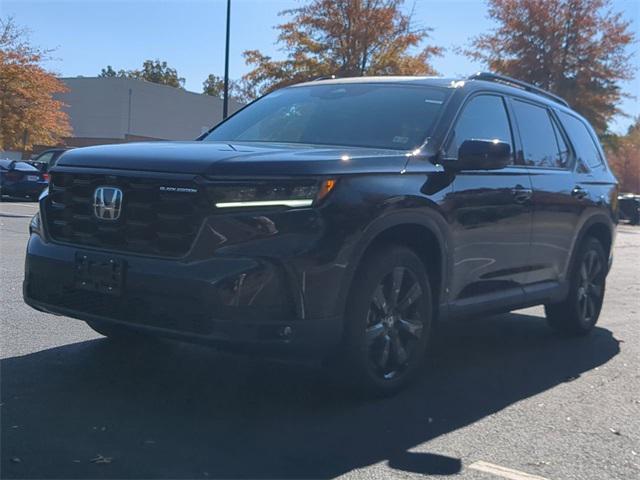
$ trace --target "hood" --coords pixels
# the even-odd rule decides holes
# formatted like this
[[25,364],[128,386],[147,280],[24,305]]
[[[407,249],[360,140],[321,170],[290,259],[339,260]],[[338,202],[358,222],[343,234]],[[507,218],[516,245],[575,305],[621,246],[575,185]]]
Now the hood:
[[187,142],[147,142],[79,148],[65,152],[56,165],[63,167],[77,167],[206,175],[235,176],[319,175],[361,173],[388,173],[401,171],[407,163],[407,155],[402,151],[371,148],[260,143],[234,143],[191,141]]

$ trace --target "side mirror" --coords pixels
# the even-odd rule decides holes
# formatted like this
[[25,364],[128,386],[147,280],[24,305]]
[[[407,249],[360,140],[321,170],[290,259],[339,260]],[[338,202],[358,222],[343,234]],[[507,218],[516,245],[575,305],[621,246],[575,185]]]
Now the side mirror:
[[497,140],[471,139],[463,142],[459,148],[458,153],[458,160],[446,161],[446,166],[456,171],[469,170],[495,170],[503,168],[510,164],[512,159],[511,148],[511,144]]

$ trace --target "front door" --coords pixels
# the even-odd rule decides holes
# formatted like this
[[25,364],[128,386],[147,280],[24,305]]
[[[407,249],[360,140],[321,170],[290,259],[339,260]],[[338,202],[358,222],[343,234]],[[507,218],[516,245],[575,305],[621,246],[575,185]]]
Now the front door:
[[[529,249],[532,224],[532,209],[530,201],[532,189],[527,169],[514,164],[499,170],[462,171],[455,175],[452,192],[446,199],[453,233],[451,237],[453,260],[449,300],[460,306],[511,298],[516,302],[522,299],[523,287],[530,265]],[[504,98],[494,94],[481,94],[471,98],[465,105],[446,144],[446,157],[457,158],[457,151],[462,142],[469,139],[496,139],[510,144],[515,152],[514,139]]]

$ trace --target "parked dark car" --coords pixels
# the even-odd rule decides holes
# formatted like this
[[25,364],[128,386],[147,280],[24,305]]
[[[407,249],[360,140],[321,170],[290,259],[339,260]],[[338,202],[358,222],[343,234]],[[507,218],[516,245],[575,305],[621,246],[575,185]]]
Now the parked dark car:
[[28,162],[37,168],[42,172],[46,173],[55,165],[62,154],[68,150],[68,148],[59,147],[61,148],[54,148],[45,150],[40,153],[35,157]]
[[371,392],[393,393],[418,372],[436,322],[544,304],[549,325],[564,335],[584,335],[593,329],[602,307],[615,233],[617,185],[592,128],[564,100],[517,80],[491,74],[477,74],[465,80],[403,77],[338,79],[310,82],[278,90],[247,106],[193,142],[145,143],[82,148],[67,152],[53,169],[49,193],[40,201],[40,215],[33,219],[27,253],[24,300],[36,309],[82,319],[98,332],[113,338],[128,338],[131,332],[164,336],[240,350],[309,356],[320,359],[340,377]]
[[630,224],[635,225],[640,224],[640,195],[629,194],[619,195],[618,200],[620,213],[620,217],[629,221]]
[[40,194],[48,185],[48,176],[40,172],[38,169],[26,162],[0,159],[0,198],[37,199]]

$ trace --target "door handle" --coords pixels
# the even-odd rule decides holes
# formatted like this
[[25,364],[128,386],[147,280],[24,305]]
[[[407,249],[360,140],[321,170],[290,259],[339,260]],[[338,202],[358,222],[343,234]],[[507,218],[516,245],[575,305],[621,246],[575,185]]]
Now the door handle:
[[578,199],[582,199],[586,197],[588,195],[588,191],[580,186],[581,185],[577,185],[572,189],[571,194],[572,196]]
[[519,204],[523,204],[527,202],[531,199],[533,191],[518,185],[514,188],[511,191],[515,202]]

